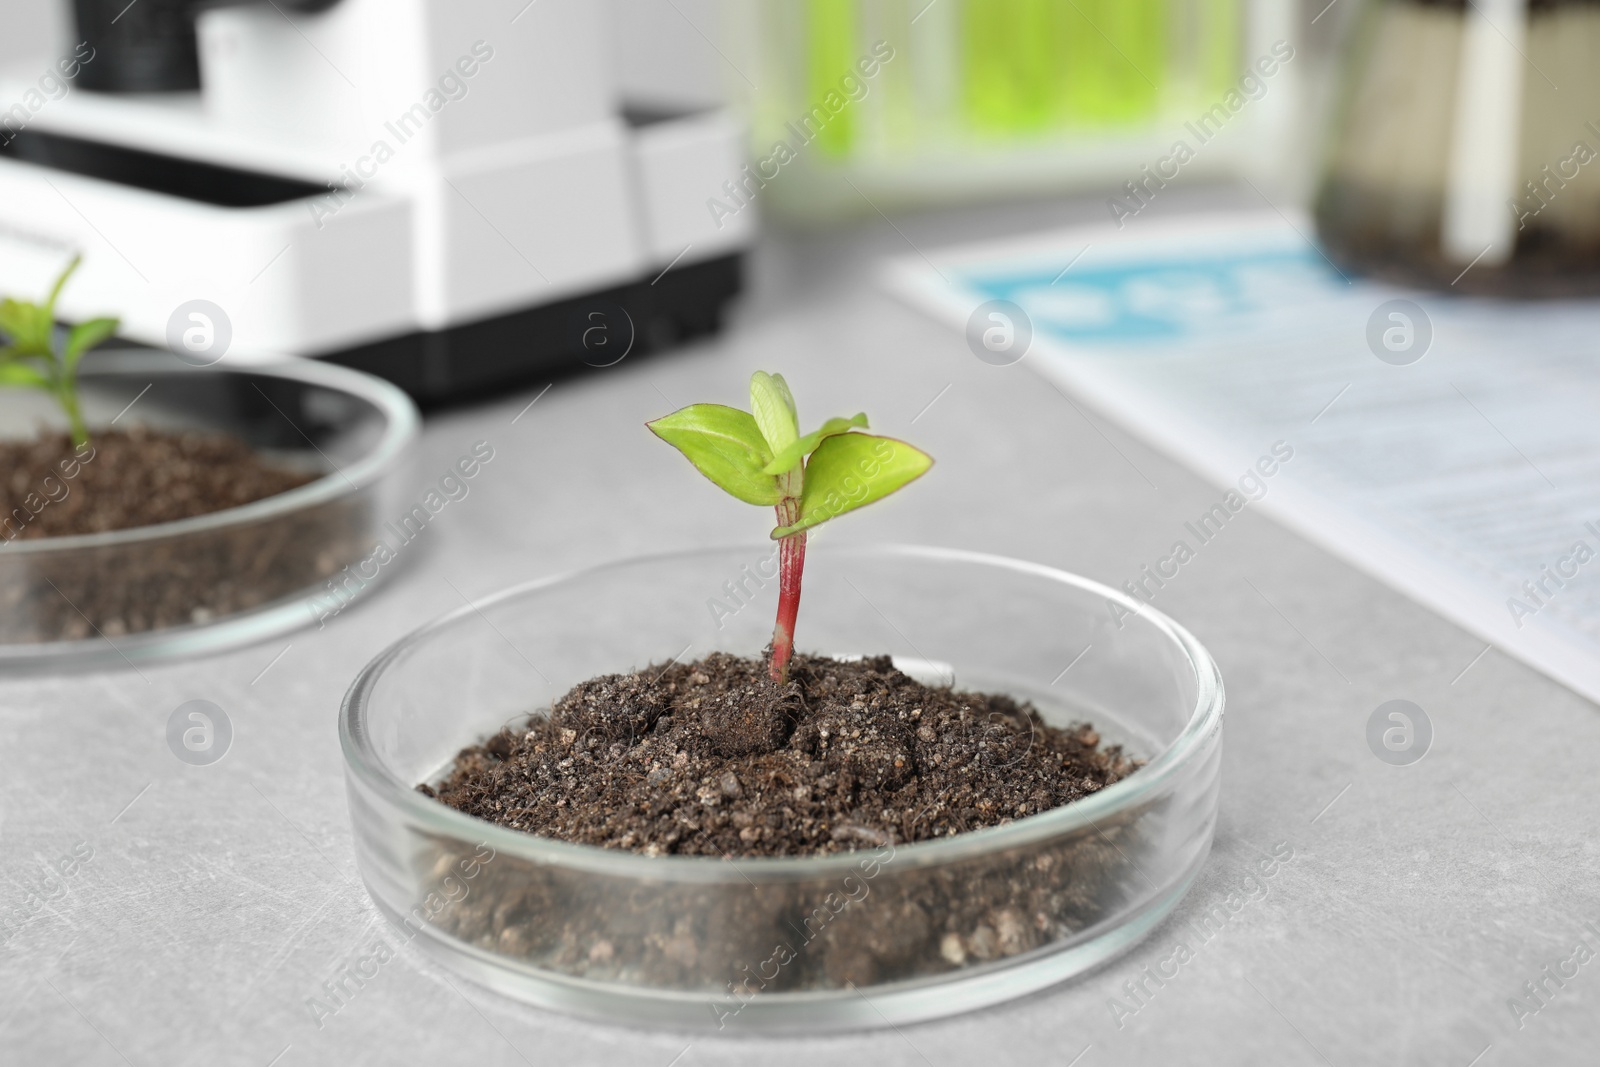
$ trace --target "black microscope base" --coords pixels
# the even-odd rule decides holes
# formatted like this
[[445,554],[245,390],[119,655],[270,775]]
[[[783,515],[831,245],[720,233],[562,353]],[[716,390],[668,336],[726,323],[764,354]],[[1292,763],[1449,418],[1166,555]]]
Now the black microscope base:
[[741,291],[742,255],[735,254],[671,269],[655,278],[433,332],[417,332],[320,355],[324,359],[390,380],[422,403],[448,401],[590,367],[604,367],[696,337],[714,333],[720,328],[726,305]]

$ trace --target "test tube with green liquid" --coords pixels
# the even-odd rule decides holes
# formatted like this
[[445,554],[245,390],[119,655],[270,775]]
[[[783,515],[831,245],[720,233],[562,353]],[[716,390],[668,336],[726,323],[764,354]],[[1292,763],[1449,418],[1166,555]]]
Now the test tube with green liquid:
[[1063,0],[1058,42],[1065,70],[1062,111],[1069,123],[1095,125],[1118,124],[1152,117],[1161,106],[1163,89],[1168,81],[1168,0]]
[[[807,107],[822,104],[829,92],[837,92],[842,77],[853,73],[858,53],[859,17],[856,0],[809,0],[806,23],[806,65]],[[837,157],[848,155],[856,143],[856,123],[853,104],[843,107],[819,132],[815,141],[822,152]]]
[[1240,0],[1198,0],[1200,6],[1196,46],[1199,60],[1201,91],[1208,97],[1219,96],[1233,86],[1240,74],[1239,45],[1242,13]]
[[968,119],[976,129],[998,133],[1011,133],[1048,128],[1058,119],[1064,64],[1058,51],[1059,33],[1056,26],[1065,0],[965,0],[959,25],[962,36],[964,102]]

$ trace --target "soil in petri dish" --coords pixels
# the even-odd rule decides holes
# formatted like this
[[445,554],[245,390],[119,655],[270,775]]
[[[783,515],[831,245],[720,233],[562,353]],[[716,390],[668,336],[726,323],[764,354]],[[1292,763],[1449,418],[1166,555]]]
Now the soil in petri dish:
[[238,438],[217,434],[169,433],[135,427],[128,430],[96,433],[85,447],[76,450],[65,433],[47,433],[26,441],[0,441],[0,515],[13,519],[5,532],[7,539],[20,540],[106,532],[179,520],[231,508],[284,492],[314,480],[315,474],[276,467]]
[[933,839],[1008,822],[1080,799],[1130,774],[1138,765],[1117,746],[1101,747],[1098,733],[1086,723],[1060,729],[1045,722],[1032,705],[1001,696],[926,686],[896,669],[887,656],[848,661],[797,654],[786,687],[771,682],[764,661],[717,653],[699,661],[595,678],[575,686],[549,710],[463,751],[443,783],[418,788],[459,810],[513,829],[571,842],[646,853],[733,857],[814,855]]
[[[460,753],[444,781],[419,791],[501,826],[571,842],[647,854],[732,858],[858,853],[856,873],[819,884],[751,883],[748,889],[666,882],[640,893],[596,882],[583,871],[504,856],[491,861],[463,900],[437,920],[450,936],[545,969],[590,980],[714,992],[710,1010],[721,1028],[757,992],[839,989],[930,977],[1013,958],[1076,936],[1126,909],[1147,888],[1130,858],[1149,854],[1148,833],[1138,810],[1109,816],[1080,831],[935,865],[903,864],[896,847],[996,826],[1081,799],[1132,773],[1139,764],[1086,724],[1052,727],[1030,705],[999,695],[924,685],[896,669],[887,655],[850,662],[797,654],[786,687],[770,682],[764,661],[717,653],[698,661],[591,679],[575,687],[548,709]],[[479,869],[445,847],[437,869]],[[454,900],[462,886],[443,884],[434,895]]]
[[0,646],[93,640],[211,622],[265,606],[319,587],[372,549],[364,498],[336,498],[245,523],[52,552],[50,539],[134,529],[212,514],[281,494],[316,480],[320,473],[280,466],[236,438],[217,434],[175,433],[134,427],[96,433],[87,445],[75,449],[64,433],[49,433],[27,441],[0,441]]

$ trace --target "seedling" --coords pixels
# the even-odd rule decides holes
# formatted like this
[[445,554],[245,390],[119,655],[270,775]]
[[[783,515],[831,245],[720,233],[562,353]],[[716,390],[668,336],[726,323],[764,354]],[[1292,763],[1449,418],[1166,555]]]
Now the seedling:
[[89,434],[80,409],[77,385],[77,367],[84,354],[113,335],[120,324],[116,318],[96,318],[72,327],[59,347],[54,315],[56,302],[67,281],[79,264],[81,257],[75,257],[56,281],[45,303],[41,305],[7,298],[0,302],[0,330],[9,342],[0,351],[0,385],[14,385],[40,389],[53,396],[69,420],[73,445],[82,447],[89,440]]
[[857,432],[869,426],[865,414],[827,420],[820,429],[801,437],[794,398],[782,376],[759,371],[750,379],[751,413],[719,404],[693,404],[647,425],[658,436],[682,452],[699,471],[730,495],[749,504],[775,507],[778,523],[769,536],[779,542],[779,601],[769,667],[772,679],[780,685],[786,683],[801,592],[807,531],[835,517],[884,498],[927,472],[934,460],[903,441]]

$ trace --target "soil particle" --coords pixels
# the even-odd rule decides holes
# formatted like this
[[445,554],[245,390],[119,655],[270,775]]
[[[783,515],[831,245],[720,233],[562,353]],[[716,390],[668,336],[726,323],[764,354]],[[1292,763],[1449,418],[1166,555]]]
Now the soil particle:
[[[459,810],[510,828],[572,842],[653,854],[759,856],[814,855],[922,841],[1001,824],[1074,801],[1130,774],[1137,764],[1086,725],[1060,729],[1044,722],[1033,707],[1004,696],[925,686],[895,669],[887,656],[847,662],[802,654],[795,658],[788,686],[779,689],[768,677],[764,661],[716,653],[701,661],[591,679],[571,689],[550,710],[462,752],[447,780],[427,792]],[[998,958],[1030,947],[1035,935],[1020,909],[1000,908],[959,936],[936,939],[945,960]],[[928,920],[908,901],[895,927],[925,929]],[[861,957],[893,964],[893,952],[865,938]],[[864,967],[845,959],[836,965],[851,974]]]

